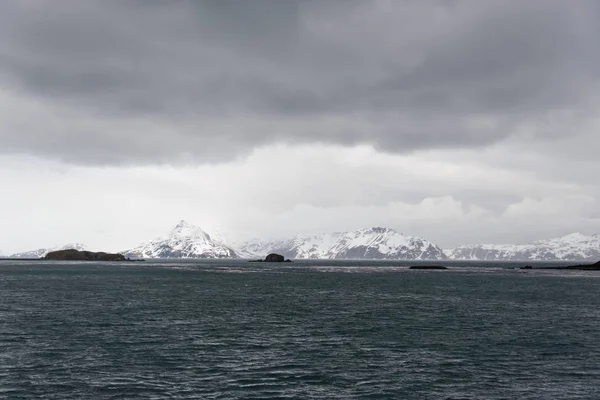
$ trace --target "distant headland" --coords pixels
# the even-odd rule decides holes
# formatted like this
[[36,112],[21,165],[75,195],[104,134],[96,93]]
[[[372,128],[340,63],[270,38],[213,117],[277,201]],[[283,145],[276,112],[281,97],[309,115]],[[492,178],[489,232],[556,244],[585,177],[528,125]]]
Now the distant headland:
[[535,268],[531,265],[527,265],[520,268],[521,269],[528,269],[526,270],[535,269],[544,269],[565,270],[569,270],[592,271],[600,271],[600,261],[593,264],[585,264],[565,266],[555,267],[537,267]]
[[73,249],[60,249],[62,250],[51,251],[41,257],[30,257],[8,258],[0,257],[0,260],[23,261],[108,261],[112,262],[129,261],[146,261],[143,259],[131,259],[119,253],[97,252]]
[[124,255],[117,253],[96,252],[86,251],[82,251],[74,249],[67,249],[65,250],[61,250],[49,252],[48,254],[40,259],[44,260],[77,261],[129,261]]

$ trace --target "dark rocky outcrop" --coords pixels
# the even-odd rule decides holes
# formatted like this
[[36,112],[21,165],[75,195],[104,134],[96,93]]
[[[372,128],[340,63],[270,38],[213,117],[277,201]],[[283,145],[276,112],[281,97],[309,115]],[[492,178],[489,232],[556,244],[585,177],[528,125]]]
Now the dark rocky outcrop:
[[410,266],[409,269],[429,270],[444,270],[448,269],[447,267],[438,265],[413,265],[415,266]]
[[[566,266],[558,266],[560,267],[552,266],[545,266],[537,267],[534,269],[555,270],[571,270],[594,271],[600,271],[600,261],[593,264],[585,264]],[[521,269],[531,269],[531,267],[529,268],[522,267]]]
[[285,259],[285,257],[279,254],[274,253],[268,254],[264,260],[252,260],[249,262],[289,262],[287,263],[293,262],[289,259]]
[[73,249],[69,249],[65,250],[62,250],[50,252],[42,259],[47,260],[58,260],[81,261],[127,261],[124,255],[115,253],[96,252],[86,251],[81,251]]
[[270,253],[272,254],[267,255],[264,261],[267,262],[284,262],[285,260],[284,256],[274,253]]

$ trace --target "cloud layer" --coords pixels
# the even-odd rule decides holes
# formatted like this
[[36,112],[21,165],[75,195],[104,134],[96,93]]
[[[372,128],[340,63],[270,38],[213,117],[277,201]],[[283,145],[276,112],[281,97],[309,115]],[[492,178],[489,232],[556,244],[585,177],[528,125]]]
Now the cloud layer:
[[578,113],[578,124],[590,117],[598,103],[599,58],[596,49],[599,32],[600,6],[594,1],[541,0],[534,2],[429,1],[415,2],[389,1],[294,1],[260,0],[252,3],[226,0],[169,2],[133,1],[73,2],[57,4],[43,1],[5,2],[0,19],[0,84],[15,103],[7,109],[0,135],[3,152],[25,152],[77,163],[106,164],[172,162],[218,162],[249,153],[253,148],[274,144],[320,143],[350,146],[365,144],[385,152],[406,153],[417,149],[483,147],[526,132],[537,137],[580,134],[568,119],[552,129],[547,127],[554,115]]

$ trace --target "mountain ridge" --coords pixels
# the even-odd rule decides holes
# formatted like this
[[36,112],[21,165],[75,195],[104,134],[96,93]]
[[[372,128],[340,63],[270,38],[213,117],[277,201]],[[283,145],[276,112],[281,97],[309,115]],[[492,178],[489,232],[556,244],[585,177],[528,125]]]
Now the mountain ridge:
[[237,250],[240,255],[249,258],[259,256],[264,253],[278,253],[287,258],[298,259],[377,259],[420,260],[442,260],[447,258],[442,249],[433,243],[423,238],[403,235],[389,228],[374,227],[355,230],[355,231],[308,235],[297,235],[289,239],[263,242],[259,241],[250,241],[242,244]]
[[[434,243],[424,238],[405,235],[389,228],[378,227],[358,229],[353,231],[318,234],[303,234],[280,240],[269,240],[253,239],[237,245],[229,245],[225,243],[222,235],[218,232],[216,238],[199,227],[182,220],[166,235],[143,242],[136,247],[120,252],[128,257],[139,258],[246,258],[250,259],[261,258],[270,253],[277,253],[292,259],[355,259],[442,260],[507,261],[583,261],[600,259],[600,234],[586,235],[579,233],[572,233],[560,237],[534,241],[526,244],[466,244],[443,250]],[[70,249],[85,251],[90,249],[81,243],[72,243],[60,247],[44,248],[12,254],[8,258],[41,258],[51,251]]]
[[596,234],[590,235],[584,235],[580,233],[572,233],[561,237],[539,240],[525,244],[467,244],[444,250],[450,260],[466,260],[523,261],[560,261],[591,260],[600,259],[600,235]]

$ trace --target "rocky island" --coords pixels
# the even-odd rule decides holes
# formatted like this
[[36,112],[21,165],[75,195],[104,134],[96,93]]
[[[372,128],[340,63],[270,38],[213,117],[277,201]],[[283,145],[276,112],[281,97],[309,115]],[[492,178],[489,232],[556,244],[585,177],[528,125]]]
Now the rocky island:
[[447,267],[439,265],[413,265],[415,266],[410,266],[409,269],[428,270],[444,270],[448,269]]
[[41,259],[45,260],[72,261],[129,261],[124,255],[116,253],[97,252],[74,250],[76,249],[67,249],[65,250],[61,250],[49,252],[46,256]]
[[265,259],[264,260],[258,259],[260,260],[252,260],[249,262],[293,262],[289,259],[285,259],[282,255],[274,253],[270,253],[272,254],[267,255]]

